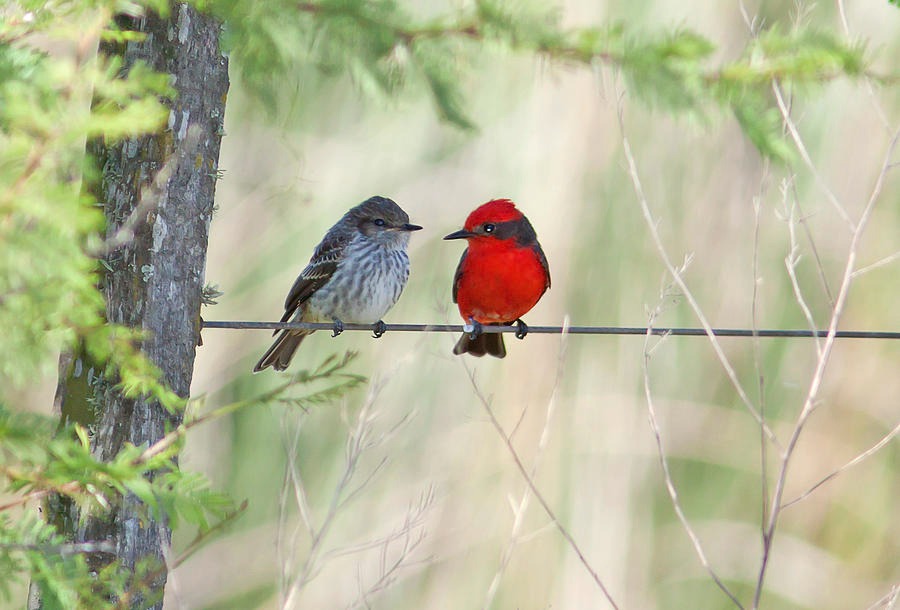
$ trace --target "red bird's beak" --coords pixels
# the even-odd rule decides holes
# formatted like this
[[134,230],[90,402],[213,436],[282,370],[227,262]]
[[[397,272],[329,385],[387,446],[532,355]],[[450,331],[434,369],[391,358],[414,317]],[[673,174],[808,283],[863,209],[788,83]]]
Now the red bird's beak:
[[475,237],[475,234],[465,229],[462,229],[455,232],[445,236],[443,239],[446,240],[464,239],[472,237]]

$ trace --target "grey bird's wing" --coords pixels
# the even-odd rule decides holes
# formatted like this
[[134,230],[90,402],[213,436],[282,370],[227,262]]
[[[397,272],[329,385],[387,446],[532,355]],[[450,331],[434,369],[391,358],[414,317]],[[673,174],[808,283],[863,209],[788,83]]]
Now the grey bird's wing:
[[288,294],[285,303],[285,312],[282,318],[282,322],[288,321],[305,302],[320,288],[328,282],[334,273],[342,257],[349,239],[345,232],[336,230],[337,226],[331,229],[316,248],[308,264],[300,273]]

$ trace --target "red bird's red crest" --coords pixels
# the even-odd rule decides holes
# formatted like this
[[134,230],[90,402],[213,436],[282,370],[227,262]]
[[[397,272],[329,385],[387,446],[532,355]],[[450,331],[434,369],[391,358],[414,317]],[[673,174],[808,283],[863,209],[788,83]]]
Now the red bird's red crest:
[[494,199],[480,206],[470,213],[464,225],[467,230],[473,230],[480,225],[486,222],[499,223],[516,220],[523,218],[523,214],[519,211],[511,200],[507,199]]

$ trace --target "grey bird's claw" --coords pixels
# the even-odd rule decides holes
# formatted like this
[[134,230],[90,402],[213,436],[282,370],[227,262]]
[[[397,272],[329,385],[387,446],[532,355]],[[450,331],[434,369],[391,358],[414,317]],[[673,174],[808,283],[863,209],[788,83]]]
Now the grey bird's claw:
[[517,329],[514,336],[518,339],[524,339],[528,332],[528,327],[521,319],[517,319],[516,322]]
[[333,333],[332,337],[336,337],[342,333],[344,329],[343,324],[341,320],[335,318],[333,321]]
[[385,323],[381,319],[373,325],[373,338],[379,338],[386,332],[387,328]]
[[471,330],[469,330],[469,338],[474,341],[477,337],[483,333],[483,328],[481,323],[474,320],[470,320],[470,324]]

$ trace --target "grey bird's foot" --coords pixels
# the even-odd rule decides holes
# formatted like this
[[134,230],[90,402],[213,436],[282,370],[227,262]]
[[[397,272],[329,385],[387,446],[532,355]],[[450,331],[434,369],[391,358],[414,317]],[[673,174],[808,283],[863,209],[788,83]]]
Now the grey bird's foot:
[[469,319],[471,330],[468,331],[470,339],[474,340],[483,333],[483,328],[481,323],[473,319]]
[[336,318],[333,321],[333,337],[337,337],[339,335],[344,331],[343,322]]
[[379,338],[386,332],[387,328],[385,323],[381,319],[373,325],[373,338]]
[[514,336],[518,339],[524,339],[528,332],[528,326],[521,319],[517,319],[516,322],[517,329]]

